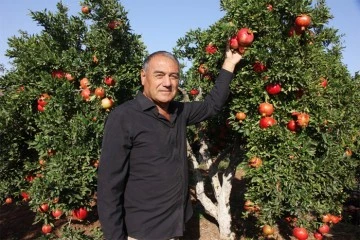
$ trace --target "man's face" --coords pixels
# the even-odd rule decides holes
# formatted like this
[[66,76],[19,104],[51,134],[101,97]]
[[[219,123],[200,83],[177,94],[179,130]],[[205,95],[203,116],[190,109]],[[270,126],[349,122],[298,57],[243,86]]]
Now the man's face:
[[166,56],[161,55],[157,55],[152,58],[148,64],[148,68],[141,70],[141,81],[144,88],[143,92],[145,96],[149,98],[156,104],[161,106],[163,105],[167,106],[167,104],[175,98],[178,89],[179,79],[179,67],[176,61]]

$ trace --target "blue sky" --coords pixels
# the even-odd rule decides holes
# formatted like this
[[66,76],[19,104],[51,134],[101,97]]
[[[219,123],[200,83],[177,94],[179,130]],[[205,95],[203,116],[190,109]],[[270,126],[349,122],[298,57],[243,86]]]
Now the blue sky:
[[[176,44],[177,39],[183,36],[188,30],[198,28],[206,28],[223,16],[219,6],[219,0],[158,0],[154,1],[134,0],[121,0],[120,2],[128,12],[128,17],[133,30],[136,33],[142,35],[142,39],[148,48],[149,52],[160,50],[164,50],[171,51]],[[8,50],[7,39],[12,36],[17,35],[19,30],[25,30],[29,33],[37,33],[42,29],[29,17],[29,10],[36,11],[46,9],[55,11],[58,0],[0,0],[0,63],[9,68],[9,59],[4,56],[7,48]],[[339,29],[339,33],[344,35],[342,38],[343,45],[346,47],[343,51],[343,62],[348,68],[353,76],[355,72],[360,70],[360,33],[358,24],[360,23],[360,0],[327,0],[327,4],[330,8],[334,19],[330,21],[329,25]],[[69,7],[69,14],[74,15],[80,11],[80,1],[76,0],[63,0],[64,4]]]

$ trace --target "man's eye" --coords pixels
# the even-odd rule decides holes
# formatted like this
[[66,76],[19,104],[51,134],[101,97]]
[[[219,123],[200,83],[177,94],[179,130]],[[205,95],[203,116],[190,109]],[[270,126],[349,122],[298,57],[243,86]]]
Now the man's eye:
[[161,74],[156,74],[155,77],[157,78],[161,78],[165,75]]
[[179,76],[177,75],[171,75],[170,78],[174,80],[178,80],[179,78]]

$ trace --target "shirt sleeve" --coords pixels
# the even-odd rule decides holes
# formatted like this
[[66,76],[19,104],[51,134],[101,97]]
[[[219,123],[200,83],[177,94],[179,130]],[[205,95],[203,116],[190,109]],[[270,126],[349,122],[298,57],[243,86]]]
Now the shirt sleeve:
[[116,109],[111,113],[110,113],[106,122],[105,127],[98,173],[97,198],[97,205],[99,218],[104,235],[107,240],[126,240],[126,234],[124,228],[124,212],[123,208],[124,198],[124,191],[126,178],[128,171],[128,159],[131,147],[131,143],[129,129],[126,122],[122,116],[126,115]]
[[224,105],[229,95],[230,91],[229,85],[233,77],[233,73],[223,69],[221,69],[214,86],[207,96],[205,97],[204,101],[196,101],[187,103],[187,125],[192,125],[207,119],[219,113],[221,109]]

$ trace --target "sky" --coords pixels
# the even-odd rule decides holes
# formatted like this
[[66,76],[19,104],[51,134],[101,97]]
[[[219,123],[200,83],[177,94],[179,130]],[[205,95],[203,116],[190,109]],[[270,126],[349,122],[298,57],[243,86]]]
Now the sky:
[[[159,50],[171,51],[176,45],[176,41],[185,35],[189,30],[198,28],[205,29],[220,19],[225,14],[220,9],[220,0],[155,0],[151,1],[137,0],[120,0],[120,2],[128,13],[127,17],[134,33],[140,34],[150,53]],[[40,11],[46,9],[52,11],[56,11],[56,4],[60,0],[0,0],[0,64],[4,65],[6,69],[10,68],[9,59],[5,57],[5,53],[8,48],[7,40],[10,37],[19,35],[19,30],[24,30],[31,34],[40,32],[41,28],[31,19],[29,14],[30,10],[35,11]],[[358,24],[360,23],[360,0],[326,0],[327,5],[330,9],[331,13],[334,17],[328,25],[339,30],[339,34],[343,34],[342,42],[345,47],[342,53],[343,57],[342,61],[347,67],[353,76],[355,72],[360,71],[360,33]],[[69,15],[75,15],[79,12],[81,7],[79,0],[61,0],[69,9]]]

